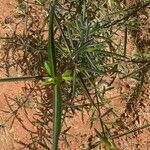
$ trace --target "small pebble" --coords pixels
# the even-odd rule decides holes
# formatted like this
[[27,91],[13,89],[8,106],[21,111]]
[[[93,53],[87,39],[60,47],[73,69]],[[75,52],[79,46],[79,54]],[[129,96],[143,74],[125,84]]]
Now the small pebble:
[[13,20],[11,16],[6,16],[4,22],[6,23],[4,24],[9,24],[13,22]]

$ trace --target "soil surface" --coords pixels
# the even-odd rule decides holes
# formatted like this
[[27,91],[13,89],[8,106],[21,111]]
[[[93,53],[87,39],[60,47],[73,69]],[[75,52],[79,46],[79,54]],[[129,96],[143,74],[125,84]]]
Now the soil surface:
[[[18,98],[18,101],[24,100],[25,96],[22,94],[24,90],[26,83],[24,82],[17,82],[10,83],[0,83],[0,96],[1,100],[0,111],[0,150],[18,150],[23,146],[16,142],[23,141],[27,144],[32,142],[29,130],[30,131],[36,132],[36,130],[31,122],[33,120],[36,109],[31,110],[29,109],[32,102],[25,105],[29,105],[26,110],[17,108],[19,107],[16,104],[16,98]],[[138,98],[128,98],[132,94],[135,87],[135,80],[120,80],[118,76],[112,86],[115,87],[107,96],[111,101],[105,109],[113,108],[116,113],[117,111],[118,117],[110,116],[111,119],[116,120],[120,117],[123,123],[119,128],[112,127],[111,131],[113,134],[126,132],[132,129],[145,125],[150,122],[150,77],[147,75],[147,82],[143,87],[141,96]],[[95,136],[95,130],[90,128],[90,122],[89,115],[84,109],[82,113],[76,112],[73,118],[68,118],[67,123],[70,128],[68,132],[69,135],[66,144],[64,141],[60,143],[60,150],[90,150],[90,145],[98,140]],[[149,150],[150,144],[150,129],[146,128],[137,132],[126,135],[115,139],[115,144],[122,150]],[[134,42],[136,37],[137,41],[136,46],[141,47],[141,43],[145,43],[143,47],[142,51],[148,52],[149,48],[150,32],[147,36],[149,29],[148,25],[150,17],[148,13],[138,12],[138,18],[142,26],[138,32],[134,33],[132,37],[127,41],[129,41],[128,48],[128,54],[132,55],[134,52],[134,47],[131,38]],[[12,32],[13,24],[13,15],[15,14],[16,0],[0,0],[0,36],[3,37],[6,33],[9,34]],[[2,66],[4,66],[3,62],[0,62],[0,78],[10,76],[20,76],[20,71],[19,73],[14,69],[9,68],[8,70]],[[99,125],[98,121],[95,121],[93,128]],[[0,59],[4,56],[3,52],[0,52]],[[107,80],[111,80],[111,77],[107,76]],[[121,38],[121,33],[120,35],[115,38]],[[1,44],[0,48],[2,49],[2,40],[0,43]],[[16,112],[17,116],[15,118],[13,117]],[[98,147],[93,149],[97,150],[101,148]],[[143,23],[142,19],[147,19]],[[79,96],[78,98],[79,100],[83,97]],[[147,20],[148,24],[144,24]],[[145,33],[147,38],[145,40]],[[31,149],[26,147],[25,149]],[[19,109],[19,113],[17,112]],[[146,11],[149,12],[149,10]],[[142,27],[145,26],[145,28]]]

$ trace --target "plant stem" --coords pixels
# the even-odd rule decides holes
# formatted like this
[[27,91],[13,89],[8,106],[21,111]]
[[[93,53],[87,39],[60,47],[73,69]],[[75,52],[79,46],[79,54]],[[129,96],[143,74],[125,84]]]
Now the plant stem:
[[[58,150],[58,145],[59,137],[61,129],[61,115],[62,109],[61,111],[62,104],[61,89],[61,85],[59,81],[54,85],[54,95],[55,93],[54,100],[54,117],[53,130],[54,128],[53,135],[53,150]],[[50,18],[49,23],[49,30],[48,47],[48,59],[50,63],[51,73],[52,78],[57,78],[58,76],[56,66],[56,53],[55,48],[54,31],[54,23],[55,7],[56,1],[54,0],[52,4],[50,13],[49,14]]]

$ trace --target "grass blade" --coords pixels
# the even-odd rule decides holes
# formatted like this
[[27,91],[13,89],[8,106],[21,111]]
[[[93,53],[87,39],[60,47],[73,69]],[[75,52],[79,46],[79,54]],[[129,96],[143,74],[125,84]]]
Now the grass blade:
[[128,31],[127,27],[125,27],[124,36],[124,56],[126,56],[127,50],[127,43],[128,35]]
[[10,77],[4,78],[0,78],[0,82],[13,82],[17,81],[15,82],[20,81],[33,80],[37,79],[35,80],[41,80],[45,78],[44,76],[30,76],[32,77],[27,76],[25,77]]
[[143,129],[146,128],[150,127],[150,124],[146,124],[146,125],[139,127],[124,133],[116,135],[113,135],[112,134],[111,139],[115,139],[121,137],[135,132]]

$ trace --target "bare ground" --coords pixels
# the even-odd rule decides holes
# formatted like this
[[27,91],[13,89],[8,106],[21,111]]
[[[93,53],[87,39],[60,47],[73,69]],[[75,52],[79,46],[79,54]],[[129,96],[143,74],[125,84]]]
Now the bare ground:
[[[139,98],[130,97],[132,94],[135,87],[135,80],[120,80],[118,76],[113,85],[115,89],[108,93],[108,97],[111,101],[107,108],[113,108],[118,113],[118,117],[125,123],[125,127],[112,128],[112,133],[122,133],[127,131],[136,127],[140,127],[150,122],[150,91],[149,93],[150,85],[150,79],[148,75],[147,80],[147,84],[144,84],[142,91],[142,93]],[[13,118],[9,120],[7,124],[3,124],[4,120],[8,119],[11,115],[12,111],[5,112],[1,111],[0,114],[0,122],[1,126],[0,131],[0,150],[19,150],[20,145],[16,144],[16,140],[23,141],[27,143],[31,142],[29,133],[23,128],[27,127],[33,131],[35,130],[32,125],[28,120],[30,119],[32,120],[34,109],[33,111],[29,110],[28,113],[29,119],[24,111],[20,110],[19,113],[18,120],[15,119],[13,126],[11,128],[11,123]],[[88,149],[92,142],[98,140],[94,136],[94,131],[90,129],[90,122],[88,113],[84,111],[83,113],[76,113],[72,119],[68,119],[67,123],[71,128],[69,131],[70,136],[68,139],[68,144],[70,144],[71,148],[68,148],[64,142],[61,142],[60,149],[69,150],[80,150]],[[146,129],[124,136],[120,138],[116,138],[115,142],[118,147],[123,150],[149,150],[150,142],[149,136],[150,134],[150,129],[146,127]],[[22,95],[21,92],[25,86],[25,82],[18,82],[14,83],[0,83],[1,88],[0,93],[1,101],[0,110],[9,110],[8,105],[8,100],[11,106],[15,105],[14,104],[13,100],[7,98],[13,98]],[[12,16],[15,11],[15,1],[6,0],[4,1],[0,0],[0,7],[1,5],[0,14],[0,30],[1,38],[6,33],[11,32],[11,27],[5,24],[5,20],[7,16]],[[136,36],[134,32],[132,39],[137,38],[139,45],[146,42],[140,40],[145,40],[145,37],[150,37],[145,35],[149,33],[149,28],[143,30],[143,26],[136,34]],[[128,46],[128,53],[134,53],[133,50],[134,46],[131,42]],[[149,42],[147,42],[148,44],[141,47],[144,47],[143,51],[149,52]],[[9,70],[11,75],[15,76],[19,76],[15,70]],[[7,73],[3,70],[0,74],[0,77],[5,77]],[[145,18],[145,16],[139,12],[138,17]],[[117,118],[110,116],[110,118],[116,120]],[[95,122],[94,126],[97,126],[98,122]],[[84,116],[84,120],[82,120],[82,115]],[[95,150],[101,149],[99,148],[95,148]],[[146,22],[149,22],[148,18]],[[83,97],[79,97],[80,100]],[[141,37],[140,39],[139,34]],[[23,124],[19,123],[22,122]]]

